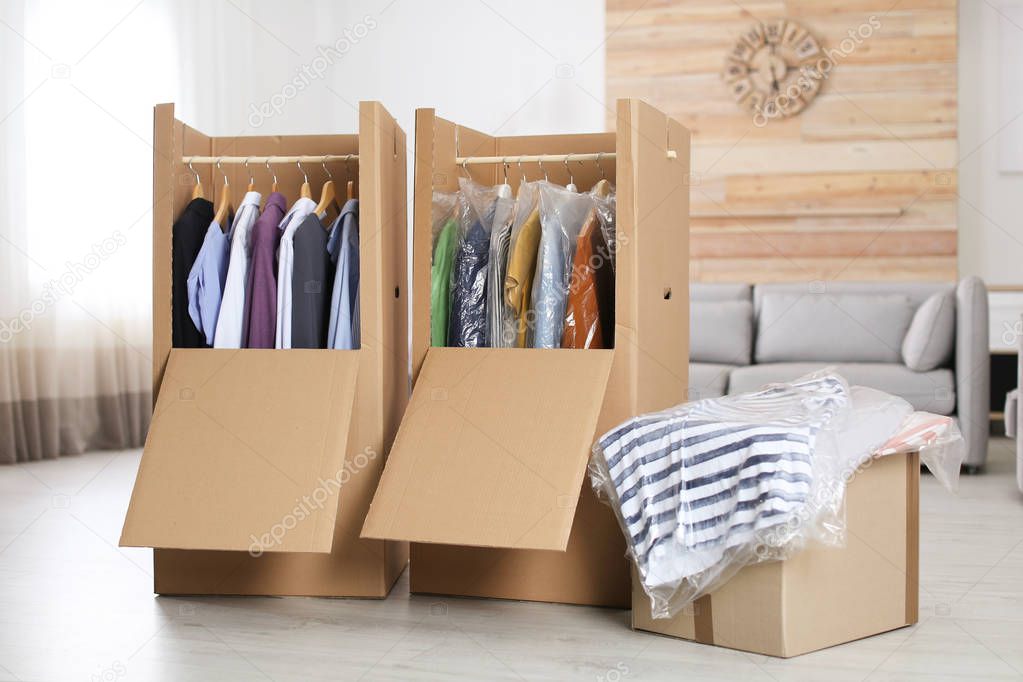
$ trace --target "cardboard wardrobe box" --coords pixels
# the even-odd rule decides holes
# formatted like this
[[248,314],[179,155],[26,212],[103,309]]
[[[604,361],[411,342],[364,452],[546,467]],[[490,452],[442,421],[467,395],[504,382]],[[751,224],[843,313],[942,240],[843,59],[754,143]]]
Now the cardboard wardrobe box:
[[649,600],[636,576],[634,580],[632,628],[698,642],[779,657],[791,657],[917,623],[918,619],[919,573],[919,489],[920,461],[917,452],[879,458],[858,472],[848,485],[846,500],[847,541],[845,548],[811,547],[786,560],[747,566],[716,591],[701,597],[672,619],[652,619]]
[[[359,538],[360,529],[408,397],[405,134],[378,102],[361,102],[358,135],[210,137],[174,119],[173,103],[156,106],[154,123],[153,302],[153,385],[155,408],[119,545],[154,547],[154,590],[162,594],[288,595],[384,597],[407,564],[407,544]],[[285,156],[358,154],[357,161],[327,163],[343,204],[347,180],[356,180],[360,209],[360,258],[361,348],[357,350],[172,349],[172,224],[191,199],[195,179],[182,156]],[[315,199],[327,177],[320,163],[271,165],[289,207],[298,197],[304,171],[309,176]],[[223,166],[237,207],[253,174],[257,190],[268,196],[272,175],[262,163]],[[224,175],[213,166],[196,164],[208,199],[218,197]]]
[[[613,515],[592,493],[585,468],[596,435],[635,415],[685,401],[688,375],[688,299],[689,131],[654,108],[637,100],[618,100],[615,133],[492,137],[437,117],[432,109],[417,109],[413,265],[413,395],[365,523],[363,537],[411,541],[410,582],[412,592],[627,607],[629,603],[629,571],[622,534]],[[617,186],[616,328],[614,349],[575,350],[430,348],[431,197],[434,190],[453,192],[463,171],[483,184],[498,184],[505,175],[514,189],[525,172],[532,181],[548,175],[553,182],[568,183],[569,169],[580,191],[587,191],[604,175]],[[597,163],[516,164],[517,155],[591,153],[615,153]],[[508,164],[458,166],[455,157],[508,156]]]

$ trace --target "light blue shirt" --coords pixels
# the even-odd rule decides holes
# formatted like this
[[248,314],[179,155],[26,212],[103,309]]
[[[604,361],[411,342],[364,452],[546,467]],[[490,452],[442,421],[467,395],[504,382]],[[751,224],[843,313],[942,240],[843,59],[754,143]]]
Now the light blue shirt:
[[563,319],[567,293],[565,285],[565,239],[558,226],[548,222],[543,224],[537,264],[532,291],[533,306],[535,311],[535,322],[533,347],[548,349],[559,348],[563,331]]
[[577,238],[593,201],[591,195],[577,193],[575,186],[561,187],[545,182],[540,186],[542,229],[532,293],[532,302],[536,317],[532,347],[549,349],[560,348],[563,333],[565,313],[570,283],[570,270]]
[[211,222],[201,247],[187,279],[188,309],[190,316],[196,327],[205,337],[207,345],[213,346],[229,262],[231,235],[231,218],[228,217],[228,229],[226,233],[216,221]]
[[333,349],[358,349],[361,343],[361,333],[359,291],[360,265],[359,254],[358,199],[350,199],[345,204],[331,232],[327,247],[332,260],[336,263],[336,268],[332,291],[328,332],[327,347]]

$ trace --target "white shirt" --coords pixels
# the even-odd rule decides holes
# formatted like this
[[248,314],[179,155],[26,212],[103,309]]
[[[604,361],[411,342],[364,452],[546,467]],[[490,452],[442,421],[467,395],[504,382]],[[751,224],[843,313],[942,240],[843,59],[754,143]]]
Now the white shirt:
[[313,212],[317,205],[312,199],[303,197],[298,200],[285,215],[279,226],[282,232],[278,253],[277,300],[277,311],[275,348],[284,349],[291,349],[292,313],[292,279],[294,267],[294,234],[304,218]]
[[214,340],[214,348],[240,348],[244,325],[245,299],[247,288],[251,250],[251,228],[258,216],[261,197],[260,192],[248,191],[245,196],[235,216],[231,241],[229,262],[220,310]]

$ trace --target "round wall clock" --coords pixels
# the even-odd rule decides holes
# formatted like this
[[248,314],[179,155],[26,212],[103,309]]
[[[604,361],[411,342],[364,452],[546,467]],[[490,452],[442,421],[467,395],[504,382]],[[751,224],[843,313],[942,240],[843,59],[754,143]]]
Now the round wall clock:
[[727,56],[723,76],[737,102],[742,106],[768,119],[788,117],[797,114],[805,108],[818,92],[825,74],[814,67],[823,55],[819,42],[808,30],[795,21],[782,19],[769,23],[758,23],[740,37]]

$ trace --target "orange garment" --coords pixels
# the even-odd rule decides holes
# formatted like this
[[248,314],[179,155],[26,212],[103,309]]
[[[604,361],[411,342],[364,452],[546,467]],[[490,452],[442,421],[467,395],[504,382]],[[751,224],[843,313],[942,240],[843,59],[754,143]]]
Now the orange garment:
[[[591,209],[578,237],[572,265],[566,309],[566,314],[561,347],[581,349],[613,347],[614,279],[610,256],[610,250],[605,240],[596,209]],[[594,188],[594,194],[602,198],[608,195],[610,188],[604,180]]]

